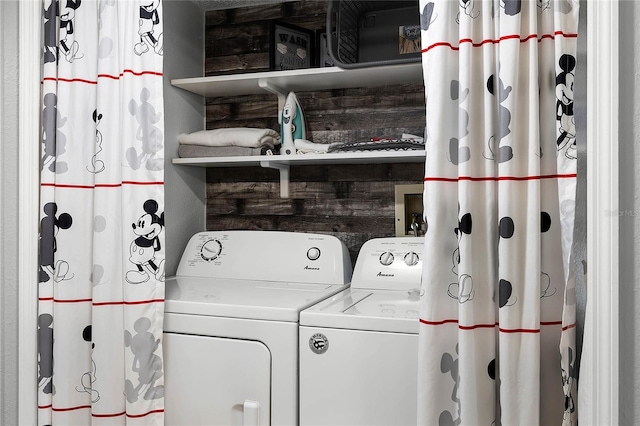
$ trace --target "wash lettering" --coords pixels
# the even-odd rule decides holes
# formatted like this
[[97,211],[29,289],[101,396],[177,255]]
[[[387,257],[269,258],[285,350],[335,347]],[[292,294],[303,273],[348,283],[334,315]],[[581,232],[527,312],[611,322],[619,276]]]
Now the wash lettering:
[[280,38],[280,41],[284,43],[293,44],[294,44],[301,47],[306,49],[307,47],[307,40],[299,36],[296,36],[292,34],[282,33],[279,34]]

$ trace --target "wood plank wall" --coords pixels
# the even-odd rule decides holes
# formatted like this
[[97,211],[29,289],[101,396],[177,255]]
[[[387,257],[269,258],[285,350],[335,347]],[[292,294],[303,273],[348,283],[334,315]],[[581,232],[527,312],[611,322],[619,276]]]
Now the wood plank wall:
[[[291,167],[290,199],[279,198],[279,176],[277,171],[258,167],[236,168],[208,168],[207,173],[207,230],[255,229],[332,234],[346,243],[354,262],[362,243],[371,238],[395,235],[394,202],[394,185],[422,183],[424,164],[417,164],[339,165]],[[296,93],[302,106],[307,124],[308,138],[317,143],[365,141],[372,137],[398,137],[405,132],[422,136],[424,131],[424,89],[421,83],[368,88],[342,89]],[[277,4],[206,12],[205,76],[269,70],[269,28],[273,19],[315,30],[324,28],[327,1],[304,0]],[[277,100],[273,94],[206,98],[206,129],[228,127],[265,127],[279,131],[277,116]]]

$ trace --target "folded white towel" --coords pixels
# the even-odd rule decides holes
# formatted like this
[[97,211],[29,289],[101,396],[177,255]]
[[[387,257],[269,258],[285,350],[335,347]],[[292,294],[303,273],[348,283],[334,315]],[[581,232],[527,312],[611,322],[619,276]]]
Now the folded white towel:
[[220,129],[199,131],[188,134],[182,134],[178,135],[178,140],[180,144],[212,146],[237,146],[251,148],[256,148],[266,146],[272,146],[280,144],[280,137],[277,132],[271,129],[245,128],[222,128]]
[[302,139],[295,139],[294,143],[297,153],[301,154],[320,153],[326,153],[330,148],[336,146],[341,144],[339,143],[323,144],[310,142],[310,141]]
[[412,139],[418,141],[423,141],[423,137],[411,134],[405,133],[403,133],[401,137],[401,139]]

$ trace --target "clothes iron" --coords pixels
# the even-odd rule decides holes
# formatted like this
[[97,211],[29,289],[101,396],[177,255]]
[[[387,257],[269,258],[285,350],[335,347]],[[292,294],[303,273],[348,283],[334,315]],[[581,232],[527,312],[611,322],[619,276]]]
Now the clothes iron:
[[294,139],[306,139],[306,129],[302,109],[294,92],[290,92],[287,97],[282,111],[281,120],[281,131],[282,143],[280,152],[281,154],[290,155],[296,154],[296,149],[294,143]]

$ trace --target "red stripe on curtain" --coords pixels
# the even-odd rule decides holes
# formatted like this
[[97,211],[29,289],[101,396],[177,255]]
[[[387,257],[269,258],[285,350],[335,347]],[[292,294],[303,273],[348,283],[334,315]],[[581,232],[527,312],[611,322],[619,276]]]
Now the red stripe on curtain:
[[533,34],[521,38],[518,34],[503,36],[498,39],[486,39],[479,42],[475,43],[470,39],[463,39],[459,40],[459,45],[455,46],[448,42],[441,42],[435,43],[421,50],[423,54],[434,48],[443,46],[448,47],[453,50],[459,50],[460,44],[465,44],[470,43],[474,47],[480,47],[487,44],[497,44],[503,41],[517,39],[522,43],[526,42],[533,39],[537,39],[539,42],[545,39],[555,39],[555,37],[560,36],[567,38],[577,38],[578,34],[569,33],[565,33],[561,31],[557,31],[552,34],[544,34],[540,36]]
[[133,181],[124,181],[120,183],[106,184],[84,185],[63,184],[49,183],[41,183],[41,187],[69,188],[80,189],[110,188],[111,187],[120,187],[124,185],[164,185],[164,182],[155,182]]
[[[103,74],[98,74],[98,78],[106,78],[116,80],[118,80],[126,74],[131,74],[137,76],[148,75],[163,76],[163,73],[155,71],[136,71],[129,69],[124,69],[119,75]],[[78,78],[51,77],[44,77],[42,81],[51,81],[71,83],[77,82],[89,84],[97,84],[97,81]]]
[[456,178],[434,177],[425,177],[424,180],[426,182],[430,181],[445,182],[472,181],[524,181],[531,180],[554,179],[561,179],[576,178],[577,174],[556,174],[552,175],[526,176],[519,177],[517,176],[482,177],[460,176]]
[[[457,324],[460,330],[472,330],[480,328],[493,328],[498,327],[500,332],[509,333],[539,333],[541,329],[512,329],[500,328],[498,322],[491,324],[460,325],[458,320],[454,319],[449,319],[438,321],[432,321],[420,319],[419,322],[425,325],[436,326],[448,324]],[[562,325],[562,321],[540,322],[540,326],[553,326]],[[562,327],[562,331],[576,327],[575,323]]]

